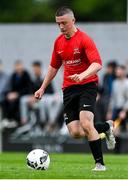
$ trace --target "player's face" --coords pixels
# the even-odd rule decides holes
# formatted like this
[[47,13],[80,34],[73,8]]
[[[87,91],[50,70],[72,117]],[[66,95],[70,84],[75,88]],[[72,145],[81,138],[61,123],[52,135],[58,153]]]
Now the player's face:
[[57,23],[59,27],[61,32],[65,35],[70,35],[72,32],[74,25],[75,19],[71,17],[71,16],[67,14],[68,15],[58,16],[56,18],[56,23]]

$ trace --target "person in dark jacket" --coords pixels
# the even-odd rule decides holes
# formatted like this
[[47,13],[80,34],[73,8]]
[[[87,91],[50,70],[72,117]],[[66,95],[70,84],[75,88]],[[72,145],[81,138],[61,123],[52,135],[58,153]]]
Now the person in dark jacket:
[[[21,115],[20,120],[22,125],[26,124],[28,122],[29,110],[29,109],[34,107],[36,103],[35,99],[33,93],[34,95],[34,92],[41,86],[43,79],[42,68],[42,64],[39,60],[32,62],[32,79],[31,77],[32,81],[32,93],[28,95],[23,96],[20,101],[20,109]],[[47,87],[45,94],[48,95],[53,95],[54,93],[54,89],[52,83]]]
[[21,60],[17,60],[14,65],[14,71],[10,77],[8,87],[8,89],[5,94],[4,109],[4,114],[6,119],[12,120],[12,119],[17,121],[18,123],[19,121],[20,114],[19,109],[19,102],[20,98],[24,95],[30,94],[32,91],[32,84],[31,79],[29,74],[24,68],[23,64]]
[[111,61],[107,63],[105,73],[103,76],[103,82],[101,86],[98,86],[98,93],[97,100],[95,108],[96,115],[95,118],[95,122],[105,122],[106,120],[106,116],[108,109],[108,105],[109,103],[112,90],[112,86],[115,79],[116,79],[115,70],[117,65],[116,61],[112,60]]

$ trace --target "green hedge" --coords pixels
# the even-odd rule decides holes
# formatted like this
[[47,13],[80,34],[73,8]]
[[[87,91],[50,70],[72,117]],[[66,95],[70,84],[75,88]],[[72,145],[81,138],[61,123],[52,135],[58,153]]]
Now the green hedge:
[[78,21],[95,22],[99,22],[103,21],[108,22],[121,21],[125,22],[126,20],[126,0],[0,0],[0,22],[5,22],[9,23],[10,22],[22,22],[20,23],[29,22],[54,22],[54,15],[57,8],[64,5],[68,6],[74,10],[76,17]]

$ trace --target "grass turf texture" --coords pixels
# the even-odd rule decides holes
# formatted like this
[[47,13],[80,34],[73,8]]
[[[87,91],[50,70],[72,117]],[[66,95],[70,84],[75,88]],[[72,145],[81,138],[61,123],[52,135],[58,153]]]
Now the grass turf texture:
[[105,160],[107,168],[107,171],[103,172],[93,172],[90,170],[94,167],[94,163],[91,154],[50,154],[51,162],[49,169],[45,171],[34,170],[28,169],[27,165],[26,164],[26,155],[28,154],[22,153],[3,153],[1,154],[0,155],[0,179],[123,179],[128,178],[128,155],[104,155]]

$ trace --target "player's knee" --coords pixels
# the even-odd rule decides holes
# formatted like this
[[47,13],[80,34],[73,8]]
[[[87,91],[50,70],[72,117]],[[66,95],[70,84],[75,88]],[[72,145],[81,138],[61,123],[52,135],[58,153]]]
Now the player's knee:
[[92,125],[90,121],[86,120],[81,120],[80,122],[82,127],[86,133],[87,134],[89,134],[92,129]]
[[70,129],[70,133],[72,137],[76,138],[80,138],[81,136],[80,132],[76,129],[72,129],[71,131]]

